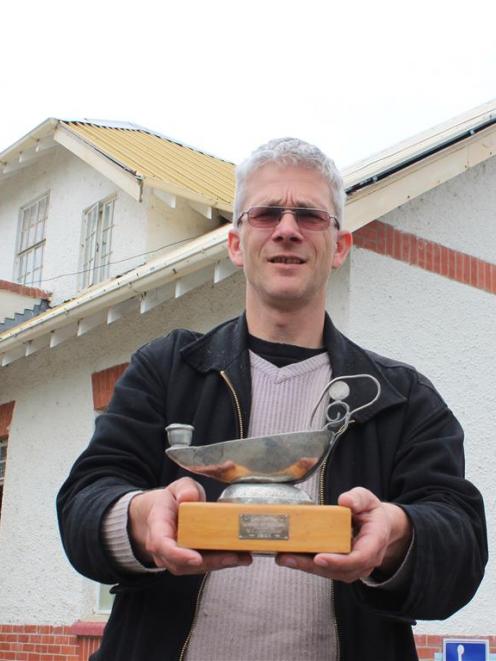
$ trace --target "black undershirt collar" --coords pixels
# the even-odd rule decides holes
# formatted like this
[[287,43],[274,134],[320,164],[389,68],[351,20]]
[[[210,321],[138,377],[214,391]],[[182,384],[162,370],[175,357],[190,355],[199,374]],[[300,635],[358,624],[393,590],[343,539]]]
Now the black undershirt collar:
[[295,363],[303,361],[326,352],[325,347],[315,348],[309,348],[288,344],[271,342],[261,339],[249,334],[248,337],[248,348],[256,354],[280,368]]

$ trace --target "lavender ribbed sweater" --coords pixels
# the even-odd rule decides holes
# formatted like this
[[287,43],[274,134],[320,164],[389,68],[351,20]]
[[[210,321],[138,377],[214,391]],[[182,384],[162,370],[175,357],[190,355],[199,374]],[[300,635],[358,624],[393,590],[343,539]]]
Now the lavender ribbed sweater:
[[[326,579],[277,566],[271,556],[255,556],[252,565],[247,568],[233,568],[211,573],[207,579],[186,656],[186,661],[325,661],[333,661],[336,657],[336,642],[335,621],[331,598],[332,582]],[[324,353],[300,362],[279,368],[250,351],[252,382],[252,407],[250,415],[249,437],[309,429],[310,414],[325,385],[331,379],[328,355]],[[301,486],[317,501],[318,472]],[[325,401],[315,416],[313,428],[323,427]]]

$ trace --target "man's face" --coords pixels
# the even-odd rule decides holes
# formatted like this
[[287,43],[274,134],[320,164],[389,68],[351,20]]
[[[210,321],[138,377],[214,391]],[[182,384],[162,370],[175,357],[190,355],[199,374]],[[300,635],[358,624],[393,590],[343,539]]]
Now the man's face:
[[[331,269],[339,267],[344,261],[351,246],[351,235],[347,232],[339,231],[332,225],[324,231],[301,230],[293,214],[285,213],[276,227],[272,229],[251,227],[244,215],[240,230],[231,230],[228,239],[229,254],[234,264],[244,268],[247,284],[247,306],[251,301],[263,303],[275,308],[291,310],[311,304],[324,305],[326,285]],[[255,206],[267,205],[289,207],[308,207],[322,209],[334,214],[328,183],[318,171],[300,166],[283,167],[269,162],[251,174],[246,181],[243,211]]]

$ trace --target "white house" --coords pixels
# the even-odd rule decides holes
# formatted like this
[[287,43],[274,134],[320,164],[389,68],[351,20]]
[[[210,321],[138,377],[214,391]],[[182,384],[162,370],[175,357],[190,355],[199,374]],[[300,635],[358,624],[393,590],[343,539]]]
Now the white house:
[[[90,439],[95,412],[106,406],[115,381],[137,346],[178,326],[205,330],[243,310],[243,278],[229,264],[225,247],[233,190],[233,165],[132,124],[97,121],[66,121],[49,119],[0,155],[0,488],[3,492],[0,518],[0,658],[32,652],[40,659],[56,654],[73,661],[84,658],[97,644],[108,610],[108,590],[77,575],[68,564],[59,542],[53,499],[74,460]],[[340,329],[364,346],[416,365],[433,380],[466,429],[467,473],[485,495],[491,544],[495,541],[496,490],[493,477],[496,463],[490,443],[496,403],[492,374],[496,365],[496,103],[483,106],[344,171],[347,190],[346,225],[354,231],[355,247],[348,263],[332,278],[327,307]],[[492,559],[484,582],[470,605],[445,622],[419,622],[416,631],[420,658],[431,659],[441,651],[443,637],[481,637],[489,640],[496,654],[493,594],[496,588],[496,566]]]

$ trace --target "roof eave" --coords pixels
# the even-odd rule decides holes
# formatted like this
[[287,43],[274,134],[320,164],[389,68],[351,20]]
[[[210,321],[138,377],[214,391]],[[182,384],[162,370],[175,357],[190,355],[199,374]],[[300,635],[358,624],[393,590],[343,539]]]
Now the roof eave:
[[[218,282],[234,272],[235,268],[230,265],[227,259],[226,238],[229,226],[225,225],[182,247],[118,278],[113,279],[94,287],[68,302],[60,305],[0,335],[0,353],[3,357],[1,362],[2,366],[9,364],[14,359],[32,353],[33,344],[41,341],[44,335],[46,342],[41,343],[40,348],[47,348],[56,344],[51,342],[51,334],[70,324],[76,324],[74,336],[84,334],[79,328],[85,326],[85,320],[101,313],[110,313],[116,307],[132,298],[139,300],[141,313],[143,313],[154,307],[153,293],[172,285],[171,294],[162,299],[178,297],[193,288],[188,282],[188,277],[204,269],[209,270],[205,274],[205,281],[212,280]],[[112,323],[108,316],[99,323]],[[197,278],[193,286],[199,286],[201,279]]]

